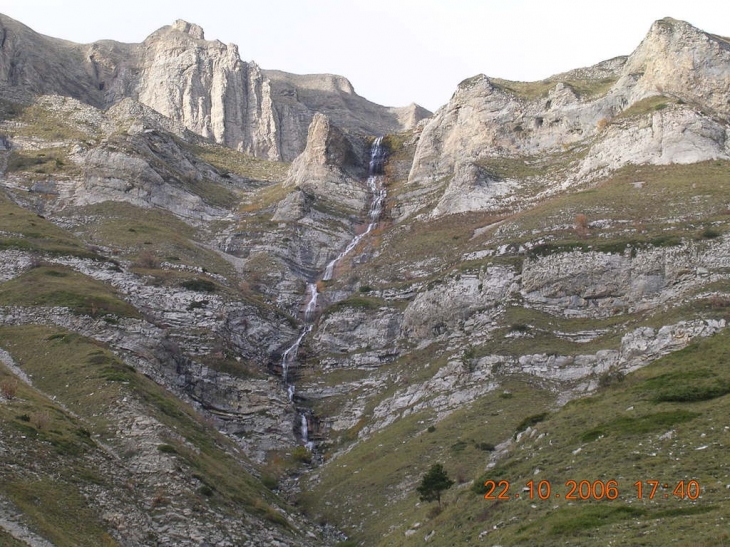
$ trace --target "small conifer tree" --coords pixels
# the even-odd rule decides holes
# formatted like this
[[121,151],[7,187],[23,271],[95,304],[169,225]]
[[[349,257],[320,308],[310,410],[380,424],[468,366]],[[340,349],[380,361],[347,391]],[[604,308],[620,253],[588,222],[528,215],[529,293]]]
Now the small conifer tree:
[[420,495],[420,501],[437,501],[440,509],[441,505],[441,493],[451,487],[455,483],[448,476],[442,464],[438,463],[433,465],[423,478],[421,484],[417,489]]

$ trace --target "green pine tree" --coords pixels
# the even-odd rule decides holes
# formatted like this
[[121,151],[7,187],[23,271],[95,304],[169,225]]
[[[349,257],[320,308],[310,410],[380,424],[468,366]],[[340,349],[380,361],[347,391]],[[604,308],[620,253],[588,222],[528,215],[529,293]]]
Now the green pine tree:
[[420,486],[416,489],[419,492],[421,501],[437,501],[440,509],[441,505],[441,493],[451,487],[455,482],[450,480],[442,464],[438,463],[433,465],[429,471],[424,476]]

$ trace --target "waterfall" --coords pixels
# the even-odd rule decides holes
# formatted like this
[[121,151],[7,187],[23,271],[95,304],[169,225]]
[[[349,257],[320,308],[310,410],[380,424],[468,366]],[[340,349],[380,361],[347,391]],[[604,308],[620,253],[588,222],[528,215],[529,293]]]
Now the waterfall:
[[282,379],[286,384],[288,380],[288,371],[290,363],[295,360],[300,345],[305,336],[311,331],[312,325],[310,324],[305,326],[299,337],[284,353],[282,357]]
[[304,445],[307,449],[312,450],[315,444],[311,441],[309,441],[308,424],[308,419],[306,413],[300,413],[301,427],[301,433],[302,441]]
[[[308,284],[309,299],[306,305],[304,316],[305,322],[305,327],[298,338],[284,353],[282,357],[282,378],[285,384],[288,382],[288,374],[289,366],[296,358],[299,347],[303,339],[312,329],[312,323],[316,310],[318,294],[317,285],[313,283]],[[293,385],[288,385],[289,400],[293,400],[294,389]]]
[[334,270],[337,264],[358,245],[360,241],[376,227],[380,219],[387,194],[386,190],[383,186],[383,175],[385,156],[385,149],[382,144],[383,137],[378,137],[373,143],[371,150],[371,155],[369,165],[369,170],[367,183],[372,195],[372,199],[368,215],[369,223],[365,231],[353,238],[343,251],[338,254],[337,257],[328,263],[322,278],[325,282],[332,279],[334,274]]
[[[368,226],[364,232],[355,236],[338,256],[328,263],[322,277],[323,281],[332,280],[336,264],[353,250],[365,236],[375,229],[381,217],[387,195],[386,190],[383,186],[383,175],[386,152],[382,144],[383,137],[379,137],[372,143],[367,184],[372,196],[371,202],[368,214]],[[315,317],[319,293],[316,283],[307,283],[308,297],[304,312],[304,327],[298,339],[283,353],[281,365],[283,382],[287,385],[287,393],[289,401],[293,402],[295,391],[295,386],[289,382],[289,367],[296,359],[299,348],[306,335],[312,330]],[[309,422],[306,412],[300,412],[300,433],[302,442],[307,449],[312,450],[315,442],[309,440]]]
[[318,294],[318,291],[316,283],[308,283],[308,288],[310,295],[309,300],[306,306],[305,311],[305,323],[311,323],[314,317],[316,310]]

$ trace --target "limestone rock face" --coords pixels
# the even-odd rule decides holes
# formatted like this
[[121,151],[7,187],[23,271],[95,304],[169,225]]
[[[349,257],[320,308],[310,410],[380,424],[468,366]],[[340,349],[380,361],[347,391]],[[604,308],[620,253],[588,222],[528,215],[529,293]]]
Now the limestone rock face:
[[463,329],[466,321],[475,320],[487,323],[498,307],[509,295],[517,290],[515,272],[509,267],[491,267],[477,275],[464,275],[450,279],[445,283],[430,288],[418,294],[408,305],[404,313],[403,324],[403,334],[420,339],[427,339],[458,328]]
[[581,317],[606,317],[619,310],[651,309],[664,302],[676,299],[703,282],[706,272],[726,264],[730,242],[724,239],[703,245],[688,243],[674,247],[629,251],[623,254],[591,252],[587,253],[571,252],[525,260],[522,272],[522,293],[525,300],[533,306],[554,312],[559,309],[568,316]]
[[726,126],[716,120],[690,110],[676,107],[669,107],[643,118],[637,122],[621,121],[610,125],[600,139],[596,140],[582,164],[578,176],[587,175],[600,169],[613,170],[629,163],[645,163],[657,165],[678,164],[686,164],[727,157],[730,155],[730,142]]
[[726,116],[730,113],[730,103],[728,99],[730,92],[730,41],[704,32],[683,21],[666,18],[654,23],[646,37],[629,59],[624,70],[625,77],[636,74],[641,75],[635,87],[646,95],[658,93],[677,96],[689,101],[694,101],[716,110],[718,114]]
[[[686,163],[728,157],[727,121],[730,87],[730,42],[703,32],[684,22],[666,19],[655,23],[642,43],[630,57],[613,59],[592,67],[554,76],[547,80],[535,83],[507,82],[479,75],[462,82],[449,102],[426,123],[419,140],[409,178],[409,184],[422,189],[428,187],[443,194],[431,214],[435,216],[466,211],[515,207],[512,196],[515,183],[531,177],[518,173],[502,177],[502,185],[484,184],[488,177],[480,170],[495,158],[525,159],[538,156],[563,155],[567,166],[553,180],[536,174],[527,182],[533,185],[568,186],[585,182],[630,163]],[[570,163],[570,150],[587,150],[583,163]],[[641,101],[655,96],[654,103]],[[667,109],[652,113],[652,107]]]
[[358,95],[350,82],[344,77],[330,74],[296,75],[274,70],[265,70],[264,74],[270,81],[274,106],[280,123],[281,140],[285,157],[293,157],[300,153],[306,140],[307,128],[315,112],[325,114],[335,124],[344,130],[365,135],[383,135],[410,129],[421,120],[431,115],[429,111],[415,104],[400,108],[382,107]]
[[445,213],[457,213],[477,209],[488,209],[496,206],[504,196],[511,192],[511,182],[498,180],[487,171],[476,164],[467,162],[460,162],[455,165],[453,178],[436,206],[433,215],[438,216]]
[[[393,309],[385,307],[374,312],[365,310],[344,307],[323,317],[318,327],[315,340],[318,346],[324,348],[331,353],[338,353],[346,356],[350,361],[359,360],[361,365],[364,357],[371,357],[363,354],[363,350],[371,350],[377,353],[388,347],[399,335],[402,316]],[[373,362],[378,363],[377,356]]]
[[322,114],[316,113],[310,125],[305,150],[293,162],[284,186],[295,186],[322,199],[334,201],[356,211],[363,209],[368,197],[357,174],[362,172],[356,166],[358,159],[351,143],[341,130]]
[[[58,94],[72,97],[96,106],[102,106],[105,100],[105,89],[94,62],[94,46],[85,46],[41,35],[22,24],[0,13],[0,87],[5,95],[5,89],[15,90],[29,94]],[[110,42],[105,42],[102,49],[113,50],[108,56],[113,57],[120,54],[130,58],[134,56],[134,47]]]
[[141,70],[137,92],[140,101],[168,117],[181,122],[192,131],[227,146],[261,157],[278,160],[283,158],[277,142],[276,124],[272,108],[269,85],[256,65],[242,62],[236,45],[225,45],[218,41],[205,41],[200,27],[179,20],[175,25],[163,28],[148,37],[142,45]]
[[0,88],[7,94],[30,96],[34,94],[55,94],[72,97],[97,107],[108,107],[126,98],[133,98],[200,135],[224,145],[265,159],[291,161],[302,152],[306,143],[307,130],[316,112],[323,112],[342,128],[365,135],[380,135],[407,129],[430,113],[417,105],[401,108],[383,107],[360,97],[346,78],[334,75],[295,75],[277,71],[263,71],[254,63],[241,60],[237,45],[206,40],[201,26],[180,20],[153,33],[140,44],[123,44],[111,41],[103,41],[82,45],[43,36],[7,17],[0,15]]

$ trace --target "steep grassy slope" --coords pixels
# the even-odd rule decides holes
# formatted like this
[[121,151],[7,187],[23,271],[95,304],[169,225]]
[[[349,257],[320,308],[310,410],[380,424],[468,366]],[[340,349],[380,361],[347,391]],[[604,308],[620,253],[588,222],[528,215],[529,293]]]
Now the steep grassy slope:
[[[12,180],[0,197],[0,252],[4,253],[0,289],[0,346],[19,367],[12,370],[0,364],[0,418],[1,500],[0,519],[18,520],[20,528],[60,546],[184,544],[198,541],[321,544],[320,532],[273,492],[277,482],[263,484],[257,467],[241,449],[256,433],[235,424],[229,438],[216,430],[229,420],[248,415],[251,393],[259,392],[271,397],[255,416],[276,415],[278,383],[270,380],[263,359],[246,356],[241,346],[260,354],[264,350],[248,340],[262,333],[272,348],[285,343],[294,321],[249,290],[234,257],[222,258],[213,240],[233,224],[223,217],[204,226],[187,223],[163,207],[147,208],[123,201],[57,207],[58,195],[34,184],[75,184],[89,172],[76,168],[70,157],[73,140],[96,147],[92,132],[75,132],[73,116],[57,116],[42,103],[5,112],[14,129],[11,138],[27,138],[41,148],[0,153],[0,167]],[[259,161],[217,146],[182,143],[186,160],[210,175],[211,179],[177,177],[179,166],[157,148],[151,155],[138,140],[131,148],[126,135],[116,133],[103,144],[118,152],[138,154],[170,178],[170,191],[184,190],[210,204],[236,210],[247,189],[261,189],[283,176],[285,165]],[[0,532],[2,545],[26,545],[11,527]],[[287,474],[298,466],[288,450],[280,450]],[[281,444],[294,449],[295,440],[287,425]],[[164,147],[176,143],[168,134],[149,142]],[[32,387],[17,377],[18,368],[32,380]],[[46,147],[46,139],[57,139],[65,146]],[[282,321],[286,327],[267,335],[267,330]],[[46,210],[54,211],[40,216],[27,209]],[[52,132],[34,128],[47,123]]]
[[59,228],[49,221],[15,204],[5,194],[0,194],[0,232],[3,236],[0,240],[0,249],[16,249],[86,257],[92,257],[97,256],[87,248],[81,240],[66,231]]
[[[146,541],[152,541],[171,512],[192,510],[208,519],[247,519],[247,513],[288,531],[291,526],[277,506],[281,502],[251,474],[253,469],[228,440],[218,434],[189,407],[120,360],[99,343],[56,328],[25,326],[0,328],[0,346],[6,349],[35,384],[33,388],[16,381],[17,393],[0,403],[4,444],[1,493],[21,508],[33,529],[58,545],[117,545],[106,532],[115,528],[113,513],[128,507]],[[2,367],[3,380],[9,381],[8,372]],[[160,482],[160,472],[168,477]]]
[[[727,420],[730,385],[730,337],[723,333],[668,356],[624,378],[619,377],[591,397],[576,400],[559,409],[551,406],[547,394],[513,377],[503,388],[456,412],[430,429],[432,414],[414,414],[358,444],[356,448],[323,467],[310,480],[311,492],[304,499],[315,515],[342,524],[363,545],[421,545],[426,536],[432,545],[470,545],[482,540],[499,545],[583,545],[596,541],[608,544],[678,545],[727,545],[728,536],[725,524],[730,515],[726,500],[730,469],[726,456],[730,431]],[[415,489],[426,470],[435,462],[442,462],[457,484],[444,495],[445,509],[439,513],[433,504],[419,502]],[[618,481],[618,499],[565,499],[568,481]],[[483,481],[509,481],[509,500],[484,500]],[[530,481],[550,481],[551,497],[544,500],[523,490]],[[508,443],[493,470],[480,474],[492,454],[483,451],[506,439]],[[701,495],[685,490],[683,500],[678,484],[699,481]],[[653,499],[649,499],[651,479],[662,483]],[[643,481],[643,499],[638,499],[636,481]],[[478,476],[471,485],[469,472]]]
[[[622,373],[595,374],[598,394],[560,407],[555,402],[571,384],[521,375],[495,365],[485,380],[482,359],[497,355],[517,359],[524,355],[572,356],[619,349],[627,332],[692,320],[727,320],[728,273],[720,266],[710,276],[699,276],[660,305],[628,306],[597,318],[535,308],[520,297],[498,303],[491,329],[460,337],[458,332],[472,317],[463,314],[458,327],[422,350],[404,338],[394,345],[401,357],[391,361],[386,351],[378,365],[337,365],[337,356],[324,355],[324,366],[312,358],[301,375],[302,390],[327,394],[310,402],[320,418],[361,415],[354,426],[320,445],[328,461],[311,475],[302,501],[310,516],[340,525],[360,545],[471,545],[482,541],[497,545],[584,545],[588,543],[663,545],[671,541],[681,544],[726,545],[728,538],[723,526],[728,510],[723,497],[729,476],[726,450],[727,334],[704,340],[624,378]],[[373,237],[361,243],[360,259],[341,268],[337,279],[322,286],[324,293],[353,294],[324,312],[320,325],[331,330],[330,313],[349,320],[360,312],[377,322],[385,310],[404,309],[416,294],[458,286],[460,277],[481,277],[490,267],[507,266],[521,272],[526,261],[573,252],[611,254],[630,257],[647,250],[686,249],[695,256],[710,254],[727,230],[730,164],[717,160],[689,165],[627,166],[592,187],[560,194],[516,214],[468,213],[432,219],[422,215],[394,225],[387,218]],[[443,513],[420,501],[415,489],[426,470],[435,462],[442,462],[457,483],[446,495]],[[405,138],[395,139],[388,169],[391,211],[414,198],[404,179],[411,154]],[[477,390],[492,382],[497,388],[440,415],[440,393],[428,391],[456,375],[472,379]],[[565,500],[566,481],[618,480],[621,494],[617,501]],[[470,488],[470,478],[480,477],[491,460],[498,466],[483,479],[511,481],[511,493],[523,496],[509,501],[486,500]],[[561,498],[526,500],[521,489],[531,480],[549,480]],[[634,482],[656,479],[673,485],[654,500],[637,501]],[[698,500],[679,499],[671,493],[680,481],[699,480],[703,493]],[[388,423],[383,414],[386,402],[394,407]],[[459,379],[453,393],[469,385],[469,379]],[[693,537],[694,526],[703,527],[701,536]]]
[[[370,194],[365,178],[369,137],[313,131],[306,163],[296,162],[290,178],[285,163],[263,161],[210,143],[129,100],[103,112],[69,99],[46,96],[29,105],[0,102],[0,128],[14,148],[0,153],[4,192],[0,197],[0,344],[33,383],[28,386],[7,359],[0,369],[0,501],[9,500],[30,530],[60,545],[294,544],[337,544],[341,528],[352,538],[346,545],[652,545],[727,545],[727,423],[730,286],[730,161],[707,157],[727,157],[726,121],[695,102],[657,94],[629,104],[653,90],[610,94],[624,59],[532,84],[471,78],[457,90],[471,102],[454,105],[443,134],[422,124],[407,134],[386,136],[388,198],[380,221],[337,266],[333,281],[321,281],[324,266],[367,226]],[[433,463],[443,463],[456,482],[440,508],[419,500],[415,488]],[[570,482],[618,481],[618,499],[566,499]],[[510,481],[509,499],[484,499],[483,482]],[[635,482],[668,484],[652,499],[637,499]],[[524,490],[529,481],[550,481],[552,492],[544,500]],[[308,318],[303,311],[316,281],[318,306]],[[613,157],[610,142],[627,146],[626,155]],[[508,114],[471,124],[485,111]],[[474,132],[449,138],[450,127]],[[6,528],[0,541],[14,545]],[[674,159],[696,163],[658,165]],[[689,344],[646,368],[645,364]]]

